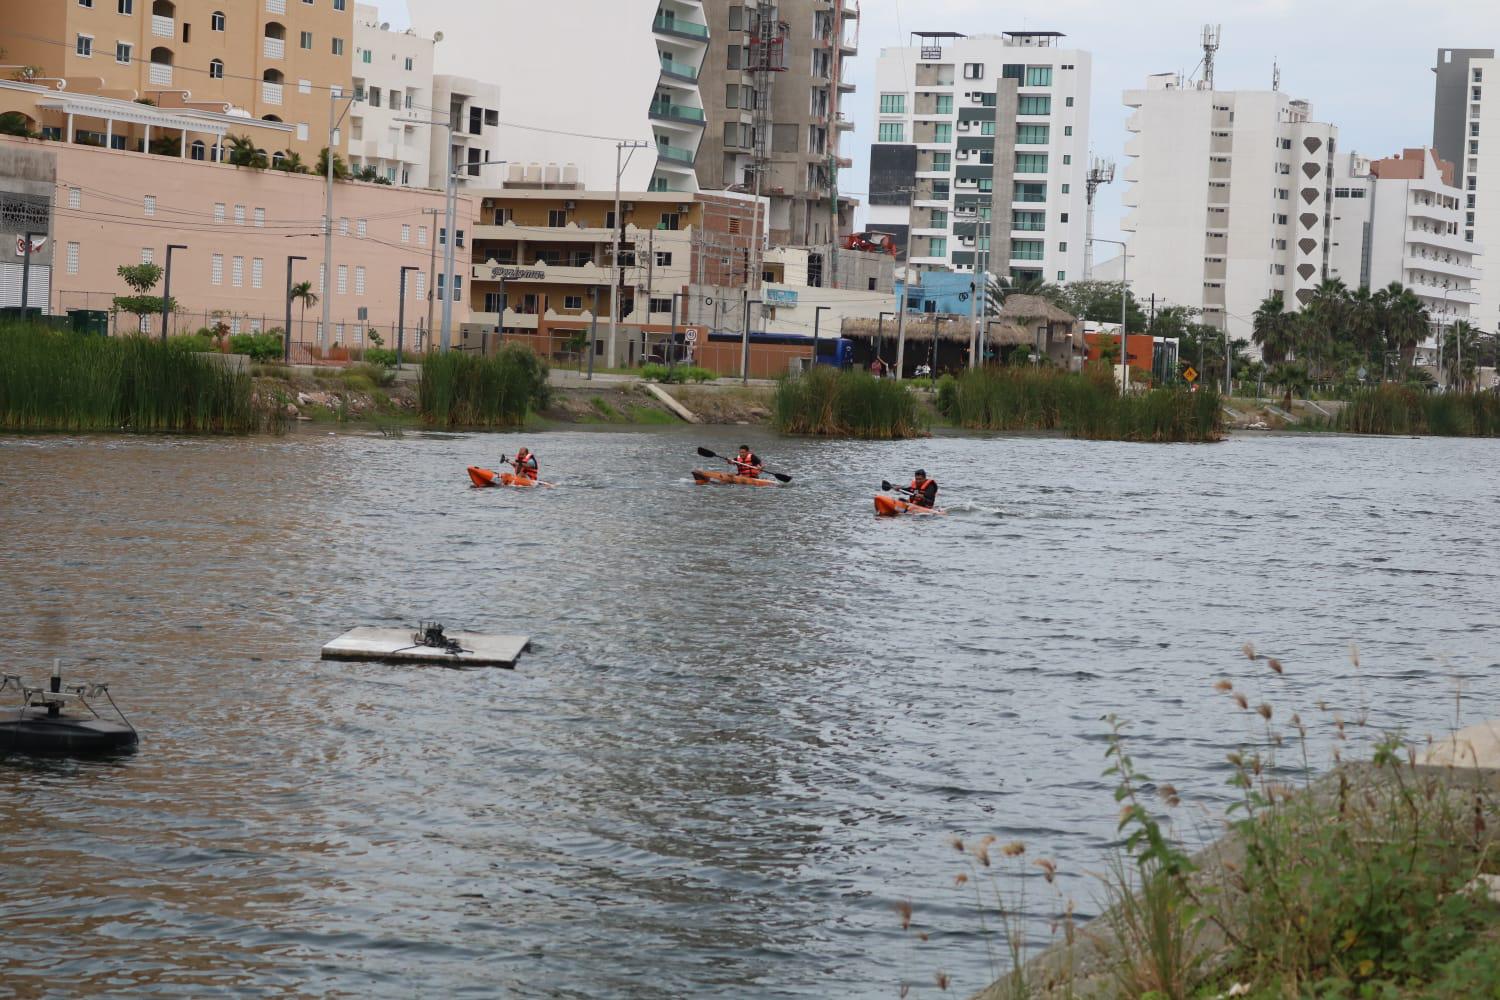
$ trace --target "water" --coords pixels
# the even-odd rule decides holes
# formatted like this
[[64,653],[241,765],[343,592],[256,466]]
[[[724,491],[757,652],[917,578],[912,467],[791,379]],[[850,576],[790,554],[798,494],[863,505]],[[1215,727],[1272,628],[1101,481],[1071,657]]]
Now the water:
[[[1140,767],[1183,791],[1182,832],[1207,837],[1224,791],[1223,752],[1257,731],[1211,683],[1222,676],[1314,725],[1314,756],[1327,760],[1328,717],[1314,703],[1427,734],[1447,731],[1461,682],[1465,721],[1500,716],[1492,674],[1497,660],[1494,441],[1242,436],[1220,446],[1149,447],[1036,438],[948,438],[893,444],[784,442],[758,431],[672,429],[503,436],[322,436],[222,441],[116,438],[0,439],[0,623],[15,655],[4,666],[38,680],[55,654],[81,679],[106,680],[146,736],[140,754],[115,762],[0,763],[0,982],[22,994],[95,992],[493,996],[893,996],[903,978],[930,987],[938,967],[953,975],[955,994],[983,985],[993,971],[947,835],[992,833],[1060,864],[1059,888],[1087,915],[1114,836],[1115,806],[1101,774],[1109,712],[1128,719]],[[535,636],[517,672],[320,663],[318,646],[352,625],[424,619]],[[686,479],[697,443],[726,453],[743,439],[797,481],[785,490],[694,488]],[[869,498],[880,478],[903,479],[920,463],[941,482],[950,517],[875,521]],[[467,489],[462,466],[489,462],[530,443],[559,489],[526,493]],[[1026,903],[1033,942],[1045,943],[1058,897],[1032,877]],[[1282,679],[1238,652],[1247,640],[1285,662]],[[902,933],[894,906],[910,899],[928,943]]]

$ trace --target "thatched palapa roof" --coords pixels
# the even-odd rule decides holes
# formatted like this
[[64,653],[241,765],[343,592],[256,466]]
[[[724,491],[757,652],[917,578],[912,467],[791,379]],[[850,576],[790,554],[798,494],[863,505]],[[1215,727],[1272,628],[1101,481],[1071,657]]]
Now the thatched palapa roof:
[[1042,296],[1019,294],[1013,294],[1006,297],[998,315],[1000,319],[1024,324],[1045,322],[1071,325],[1076,322],[1076,318]]
[[[905,324],[905,340],[930,342],[933,337],[935,321],[940,335],[944,341],[968,343],[973,329],[973,319],[966,315],[928,313],[924,314],[908,313]],[[840,335],[844,337],[871,340],[882,334],[887,339],[895,338],[898,333],[898,320],[894,317],[887,319],[882,326],[876,319],[850,317],[843,321]]]

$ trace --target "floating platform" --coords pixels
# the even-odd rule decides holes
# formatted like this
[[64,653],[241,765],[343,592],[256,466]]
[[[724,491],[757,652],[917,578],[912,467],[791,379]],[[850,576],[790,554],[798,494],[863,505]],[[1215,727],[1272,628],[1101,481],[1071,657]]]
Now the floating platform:
[[359,627],[349,631],[323,646],[321,654],[324,660],[396,662],[434,664],[458,667],[476,667],[489,666],[513,668],[520,656],[529,646],[529,637],[458,631],[446,634],[445,638],[457,644],[457,651],[420,642],[420,632],[409,628]]

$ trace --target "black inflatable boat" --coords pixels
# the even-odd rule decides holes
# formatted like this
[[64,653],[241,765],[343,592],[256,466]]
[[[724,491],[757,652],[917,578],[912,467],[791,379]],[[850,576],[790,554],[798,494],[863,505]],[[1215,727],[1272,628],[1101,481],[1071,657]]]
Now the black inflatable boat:
[[[138,733],[116,706],[104,684],[62,685],[60,671],[55,667],[49,686],[42,688],[31,688],[14,675],[0,676],[0,694],[13,687],[19,691],[21,704],[13,708],[0,708],[0,758],[10,754],[82,756],[132,751],[138,743]],[[103,696],[117,719],[102,717],[90,702]]]

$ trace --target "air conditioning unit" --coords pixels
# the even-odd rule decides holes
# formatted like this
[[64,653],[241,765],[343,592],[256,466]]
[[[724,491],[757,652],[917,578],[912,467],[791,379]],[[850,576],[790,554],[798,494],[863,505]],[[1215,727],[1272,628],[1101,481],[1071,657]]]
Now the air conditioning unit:
[[491,198],[484,198],[482,201],[482,209],[492,209],[494,206],[495,199]]
[[621,208],[622,212],[634,211],[636,205],[632,202],[627,201],[621,203]]
[[690,211],[692,207],[690,203],[678,203],[677,210],[684,213]]
[[564,201],[564,208],[567,210],[575,210],[577,206],[575,201],[571,200]]

